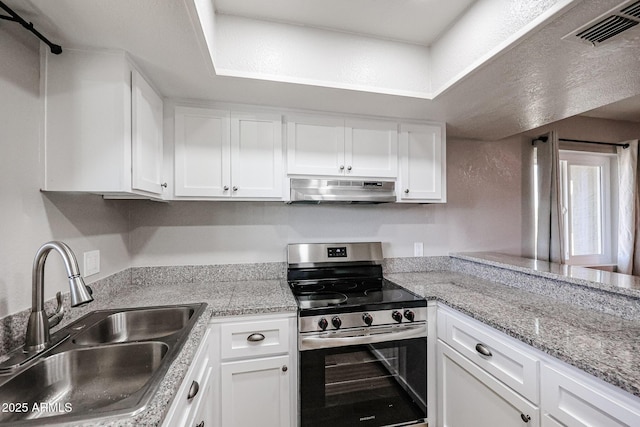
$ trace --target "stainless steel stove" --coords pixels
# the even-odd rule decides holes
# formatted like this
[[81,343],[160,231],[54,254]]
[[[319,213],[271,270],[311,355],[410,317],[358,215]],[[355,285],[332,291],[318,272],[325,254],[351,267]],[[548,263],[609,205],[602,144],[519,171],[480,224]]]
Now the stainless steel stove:
[[373,243],[293,244],[288,246],[288,282],[297,300],[299,308],[299,334],[300,426],[368,426],[409,425],[423,422],[426,417],[426,355],[427,315],[426,300],[384,279],[382,272],[382,246],[380,242]]

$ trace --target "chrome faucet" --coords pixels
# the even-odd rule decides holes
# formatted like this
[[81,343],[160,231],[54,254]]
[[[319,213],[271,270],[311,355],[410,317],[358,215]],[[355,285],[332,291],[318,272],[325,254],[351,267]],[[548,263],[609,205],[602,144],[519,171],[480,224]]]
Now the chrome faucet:
[[93,301],[90,289],[85,284],[80,274],[76,258],[73,252],[64,242],[52,241],[42,245],[37,252],[34,259],[32,274],[32,308],[27,327],[24,350],[30,352],[45,350],[50,344],[50,327],[59,323],[64,315],[62,304],[61,293],[57,294],[58,308],[53,316],[48,317],[44,309],[44,272],[45,262],[50,251],[54,250],[59,253],[63,260],[69,281],[72,308]]

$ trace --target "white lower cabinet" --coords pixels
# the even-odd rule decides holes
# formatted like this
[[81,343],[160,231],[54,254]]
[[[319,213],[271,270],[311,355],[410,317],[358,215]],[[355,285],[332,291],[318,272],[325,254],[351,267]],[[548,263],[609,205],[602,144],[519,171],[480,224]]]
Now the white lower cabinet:
[[212,334],[208,328],[205,334],[187,373],[171,405],[163,423],[163,427],[184,427],[209,426],[213,425],[213,409],[210,403],[213,395],[212,390],[213,378],[212,357]]
[[437,371],[437,427],[491,426],[596,427],[640,426],[640,400],[618,388],[508,336],[478,321],[442,305],[437,306],[437,342],[436,349]]
[[266,427],[279,427],[291,425],[290,420],[291,405],[289,381],[289,355],[229,362],[221,364],[221,387],[223,391],[221,395],[222,417],[222,426],[247,426],[254,425],[259,418],[259,425]]
[[542,367],[542,407],[544,414],[542,425],[546,427],[565,426],[573,427],[602,426],[610,427],[623,426],[640,426],[640,405],[636,402],[630,401],[627,396],[612,387],[599,383],[587,375],[580,372],[568,372],[560,366],[551,366],[547,364]]
[[214,400],[213,404],[215,416],[213,425],[219,427],[241,427],[255,425],[266,427],[282,427],[295,426],[297,418],[297,357],[296,318],[294,313],[287,314],[215,319],[211,325],[216,344],[214,353],[219,380],[214,381]]
[[480,427],[507,426],[540,426],[538,408],[459,353],[439,340],[438,345],[438,375],[441,380],[438,398],[440,413],[440,425],[448,427],[459,427],[476,426]]

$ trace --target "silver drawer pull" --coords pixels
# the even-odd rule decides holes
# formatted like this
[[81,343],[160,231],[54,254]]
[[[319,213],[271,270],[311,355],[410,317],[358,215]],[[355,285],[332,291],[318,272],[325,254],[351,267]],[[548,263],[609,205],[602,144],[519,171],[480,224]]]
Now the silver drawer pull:
[[491,351],[482,344],[481,343],[477,343],[475,347],[476,351],[482,355],[487,357],[491,357],[492,355]]
[[259,333],[253,333],[247,337],[247,341],[252,342],[259,342],[264,340],[265,338],[265,336],[263,334]]
[[188,393],[187,398],[189,400],[191,400],[198,394],[199,390],[199,386],[198,382],[194,380],[192,383]]

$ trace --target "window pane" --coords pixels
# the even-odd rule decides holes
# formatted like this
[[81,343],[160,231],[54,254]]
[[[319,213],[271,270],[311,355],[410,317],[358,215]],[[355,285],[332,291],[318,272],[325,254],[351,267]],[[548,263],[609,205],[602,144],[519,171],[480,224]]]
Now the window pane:
[[601,166],[575,165],[570,165],[569,169],[570,181],[570,199],[571,213],[570,217],[571,225],[571,256],[598,254],[602,254],[602,245],[601,170]]

